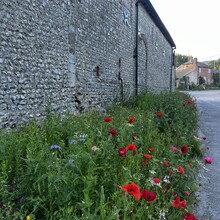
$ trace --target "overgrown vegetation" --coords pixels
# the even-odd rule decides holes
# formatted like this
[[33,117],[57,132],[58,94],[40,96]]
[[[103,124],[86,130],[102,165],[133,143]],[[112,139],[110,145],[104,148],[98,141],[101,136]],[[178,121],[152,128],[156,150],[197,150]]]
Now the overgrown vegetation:
[[198,162],[197,158],[203,155],[200,146],[201,141],[196,137],[198,117],[195,103],[187,94],[177,93],[154,95],[146,93],[132,99],[123,104],[116,103],[110,108],[105,116],[97,112],[92,112],[85,114],[73,115],[67,114],[64,118],[59,115],[52,115],[49,111],[45,121],[40,125],[33,121],[15,130],[0,132],[0,185],[1,191],[0,206],[0,217],[6,219],[26,219],[37,220],[41,219],[62,220],[74,219],[103,220],[166,219],[170,220],[187,219],[191,212],[195,199],[196,184],[195,179]]

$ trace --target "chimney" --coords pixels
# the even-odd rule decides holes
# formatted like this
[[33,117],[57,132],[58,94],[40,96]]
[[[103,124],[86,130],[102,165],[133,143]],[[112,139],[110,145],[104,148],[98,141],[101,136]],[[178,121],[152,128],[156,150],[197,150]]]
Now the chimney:
[[192,62],[193,64],[193,57],[192,56],[188,56],[188,62]]
[[194,58],[193,61],[193,63],[197,65],[197,58]]

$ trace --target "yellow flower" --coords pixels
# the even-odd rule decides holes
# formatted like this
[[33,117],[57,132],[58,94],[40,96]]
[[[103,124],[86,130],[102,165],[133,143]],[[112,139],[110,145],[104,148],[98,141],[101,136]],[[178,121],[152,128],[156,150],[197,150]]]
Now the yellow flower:
[[26,218],[26,220],[31,220],[31,218],[29,214]]

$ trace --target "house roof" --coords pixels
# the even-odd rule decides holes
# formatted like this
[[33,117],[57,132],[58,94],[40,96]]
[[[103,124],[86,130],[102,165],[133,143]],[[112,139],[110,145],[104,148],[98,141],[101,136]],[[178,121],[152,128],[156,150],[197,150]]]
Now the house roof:
[[160,30],[166,39],[173,48],[176,48],[176,46],[171,36],[163,23],[153,6],[150,1],[151,0],[138,0],[137,3],[141,3],[144,7],[145,9],[148,13],[156,25]]
[[206,64],[201,62],[197,62],[198,67],[205,68],[210,68],[211,70],[211,67]]
[[176,72],[176,78],[179,79],[189,74],[194,70],[191,69],[183,69],[185,70],[177,71]]
[[215,74],[219,74],[220,72],[220,70],[213,69],[212,68],[211,73]]

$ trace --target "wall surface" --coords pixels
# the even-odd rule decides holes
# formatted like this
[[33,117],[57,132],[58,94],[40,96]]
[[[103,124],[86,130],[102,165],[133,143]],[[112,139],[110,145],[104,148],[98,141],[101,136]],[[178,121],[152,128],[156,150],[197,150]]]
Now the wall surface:
[[[68,110],[72,113],[95,108],[102,111],[117,97],[126,98],[135,93],[136,74],[135,70],[136,48],[136,0],[113,0],[109,1],[97,0],[22,0],[0,0],[0,110],[0,128],[6,128],[15,126],[32,118],[40,120],[45,117],[45,108],[49,105],[53,112],[63,113]],[[144,7],[140,3],[139,7],[138,68],[138,93],[147,89],[154,92],[168,91],[174,87],[172,67],[172,48],[164,36],[148,14]]]

